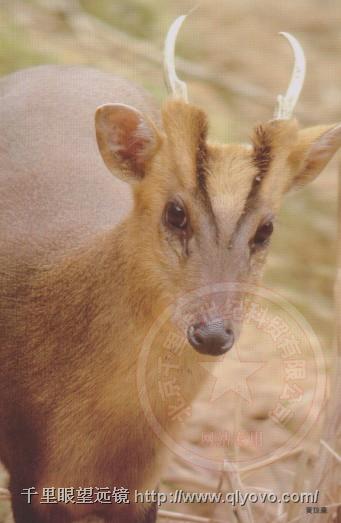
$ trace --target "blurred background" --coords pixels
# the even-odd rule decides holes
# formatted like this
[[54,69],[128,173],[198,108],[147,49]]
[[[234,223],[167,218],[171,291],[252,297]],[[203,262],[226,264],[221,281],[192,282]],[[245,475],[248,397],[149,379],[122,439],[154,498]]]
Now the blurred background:
[[[211,139],[220,142],[240,141],[248,142],[254,124],[271,118],[278,93],[285,93],[291,73],[292,55],[287,42],[276,34],[280,31],[292,32],[300,41],[307,56],[307,78],[296,112],[302,126],[341,121],[341,3],[337,0],[202,0],[183,26],[177,42],[178,75],[188,82],[191,101],[204,109],[209,114]],[[166,97],[161,66],[163,41],[168,28],[174,18],[187,12],[198,4],[193,0],[0,0],[0,74],[4,75],[21,68],[48,63],[89,65],[125,76],[150,91],[161,104]],[[336,164],[335,159],[325,171],[311,186],[288,196],[278,221],[265,276],[266,285],[276,290],[300,311],[313,328],[327,356],[330,352],[333,336],[333,282],[335,278],[337,185]],[[204,401],[198,404],[199,413],[191,423],[187,436],[194,446],[200,438],[197,433],[203,421],[208,422]],[[255,483],[290,486],[281,469],[275,466]],[[173,489],[181,484],[182,464],[175,461],[163,487]],[[4,502],[0,508],[0,523],[8,522],[8,506]],[[190,506],[180,510],[203,515],[208,509]],[[285,465],[290,478],[294,478],[295,459]],[[227,417],[234,404],[217,413],[216,418]],[[269,375],[269,392],[271,396],[271,379]],[[211,426],[219,421],[210,420]]]

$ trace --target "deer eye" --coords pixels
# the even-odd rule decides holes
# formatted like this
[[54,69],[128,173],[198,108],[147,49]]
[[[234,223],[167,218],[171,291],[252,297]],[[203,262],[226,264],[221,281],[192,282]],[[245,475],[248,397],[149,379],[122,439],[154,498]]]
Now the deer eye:
[[169,227],[177,229],[182,231],[186,229],[188,220],[187,219],[187,214],[183,204],[177,200],[172,200],[167,203],[165,208],[164,217],[165,224]]
[[273,232],[273,221],[269,221],[259,226],[251,242],[251,246],[254,248],[261,247],[265,245],[268,241],[270,237]]

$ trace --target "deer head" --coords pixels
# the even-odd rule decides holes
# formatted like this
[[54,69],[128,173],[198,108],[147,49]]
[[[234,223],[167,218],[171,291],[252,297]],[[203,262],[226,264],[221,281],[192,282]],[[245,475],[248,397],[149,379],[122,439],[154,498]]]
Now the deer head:
[[[283,33],[295,52],[295,66],[287,94],[278,98],[274,119],[256,126],[253,132],[251,147],[236,144],[218,145],[209,142],[207,138],[207,118],[204,111],[188,103],[187,86],[177,77],[174,64],[174,50],[177,33],[185,17],[180,17],[172,25],[166,38],[165,53],[165,66],[166,80],[171,96],[162,109],[163,127],[159,128],[144,114],[131,107],[119,104],[110,104],[99,107],[96,114],[96,130],[99,149],[106,165],[113,174],[131,184],[135,198],[135,208],[127,223],[127,232],[136,263],[134,277],[139,279],[142,294],[146,292],[158,309],[163,302],[171,301],[191,290],[221,282],[257,282],[266,257],[276,218],[284,195],[292,189],[303,186],[313,180],[322,170],[341,144],[341,125],[323,125],[302,129],[292,115],[303,84],[305,69],[304,54],[297,40],[287,33]],[[207,319],[199,312],[195,321],[187,327],[187,337],[192,346],[200,352],[218,355],[230,349],[240,330],[240,325],[219,316]],[[241,300],[242,296],[231,289],[228,300]]]

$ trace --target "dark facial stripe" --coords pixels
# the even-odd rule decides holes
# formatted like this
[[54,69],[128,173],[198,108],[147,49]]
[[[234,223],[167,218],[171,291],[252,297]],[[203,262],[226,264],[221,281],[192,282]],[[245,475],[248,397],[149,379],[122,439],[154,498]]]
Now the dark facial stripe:
[[207,176],[209,176],[209,171],[207,168],[207,156],[208,158],[206,143],[206,132],[206,128],[198,144],[196,158],[197,182],[198,192],[204,205],[210,216],[215,227],[216,232],[216,236],[218,239],[219,233],[218,226],[210,198],[207,188]]
[[266,127],[262,125],[260,125],[255,128],[252,139],[253,145],[253,152],[252,163],[256,166],[257,170],[256,174],[252,182],[250,190],[246,199],[242,214],[239,218],[234,232],[237,232],[247,213],[254,208],[261,185],[263,180],[269,171],[272,160],[272,146],[271,135]]
[[204,199],[209,201],[209,197],[207,189],[206,179],[207,173],[208,175],[207,168],[207,150],[205,140],[205,136],[201,136],[197,147],[196,156],[196,168],[198,187],[200,192],[204,198]]
[[262,182],[269,170],[272,159],[272,144],[271,135],[266,127],[260,125],[255,128],[253,138],[253,162],[257,169],[257,173],[253,181],[247,200],[247,204],[249,207],[250,202],[255,199],[260,188]]

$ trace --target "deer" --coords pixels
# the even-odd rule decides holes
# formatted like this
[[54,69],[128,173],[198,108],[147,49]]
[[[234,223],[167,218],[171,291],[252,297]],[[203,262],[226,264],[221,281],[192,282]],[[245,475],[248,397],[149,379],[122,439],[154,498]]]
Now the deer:
[[[301,46],[291,34],[283,33],[293,48],[295,60],[293,75],[285,95],[279,95],[274,118],[254,127],[251,144],[217,144],[209,141],[207,113],[188,101],[187,85],[177,77],[174,55],[177,35],[185,15],[174,21],[166,37],[164,59],[169,96],[160,109],[156,101],[141,88],[120,77],[88,67],[64,66],[40,66],[15,72],[1,79],[0,184],[0,456],[11,477],[9,486],[15,523],[67,523],[94,513],[110,523],[155,523],[157,515],[155,503],[135,502],[131,493],[127,504],[42,504],[34,494],[30,504],[22,493],[33,487],[38,493],[45,487],[125,486],[130,492],[156,489],[170,456],[144,416],[136,378],[138,355],[149,328],[165,308],[193,290],[223,282],[259,282],[277,215],[285,194],[314,180],[341,146],[341,125],[333,124],[301,128],[292,115],[304,82],[305,60]],[[214,360],[233,348],[242,327],[232,319],[219,316],[205,318],[199,306],[195,319],[181,329],[186,348],[180,358],[182,384],[192,401],[202,386],[192,364],[200,353]],[[158,350],[154,351],[147,375],[154,410],[176,435],[180,429],[175,421],[168,420],[155,383]],[[237,299],[233,290],[225,292],[226,301]]]

